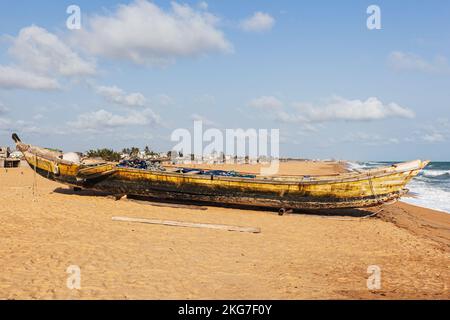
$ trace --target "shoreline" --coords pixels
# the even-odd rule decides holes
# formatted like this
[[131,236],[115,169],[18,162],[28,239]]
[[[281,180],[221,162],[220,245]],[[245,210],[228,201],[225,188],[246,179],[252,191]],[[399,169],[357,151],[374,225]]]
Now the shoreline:
[[[400,199],[395,204],[385,207],[378,216],[384,221],[393,223],[398,227],[406,230],[418,236],[432,240],[444,246],[444,250],[450,252],[450,213],[445,211],[409,203]],[[350,161],[343,161],[345,164],[346,170],[349,171],[352,165]]]
[[415,207],[419,208],[424,209],[430,210],[445,214],[450,214],[450,212],[449,212],[435,208],[428,207],[416,204],[410,203],[407,202],[403,200],[399,200],[399,202]]
[[[427,197],[424,194],[416,191],[411,191],[413,192],[406,194],[400,202],[405,203],[419,208],[430,209],[428,210],[438,211],[446,214],[450,214],[450,212],[435,206],[427,206],[427,204],[419,203],[421,199],[420,197]],[[397,161],[352,161],[346,160],[346,167],[348,171],[354,170],[355,164],[359,166],[363,167],[362,164],[371,163],[383,164],[388,165],[392,163],[401,163]],[[405,198],[417,199],[416,202],[405,200]],[[434,187],[429,186],[431,191],[436,189]],[[424,170],[428,170],[425,167]]]
[[450,217],[448,213],[418,206],[399,201],[381,212],[379,216],[382,220],[393,223],[397,226],[406,230],[418,236],[432,240],[444,246],[441,248],[445,251],[450,252]]

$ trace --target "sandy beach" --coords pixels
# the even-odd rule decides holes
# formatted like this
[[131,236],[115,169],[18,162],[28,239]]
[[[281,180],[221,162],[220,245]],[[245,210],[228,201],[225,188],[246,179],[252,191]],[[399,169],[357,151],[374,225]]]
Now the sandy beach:
[[[328,216],[297,214],[278,216],[276,212],[210,207],[206,211],[183,208],[159,207],[127,200],[116,201],[103,195],[85,191],[75,193],[67,187],[38,176],[28,167],[0,171],[0,266],[0,299],[377,299],[450,298],[450,215],[401,203],[386,207],[373,218],[360,218],[350,211]],[[112,216],[121,216],[259,227],[263,231],[258,234],[140,224],[112,221]],[[341,164],[314,162],[294,162],[281,165],[281,174],[332,174],[345,170]],[[81,272],[81,290],[69,289],[66,284],[69,274],[65,272],[70,265],[79,265]],[[368,268],[371,264],[381,267],[381,290],[367,289]],[[244,167],[240,171],[251,172],[256,168]],[[374,208],[365,213],[378,212],[380,208]]]

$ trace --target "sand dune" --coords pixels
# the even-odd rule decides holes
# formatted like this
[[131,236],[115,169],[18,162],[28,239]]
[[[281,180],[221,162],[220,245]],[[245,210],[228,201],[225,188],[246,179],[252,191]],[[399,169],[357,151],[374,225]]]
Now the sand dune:
[[[422,226],[416,216],[424,217],[429,211],[402,204],[393,206],[380,213],[381,218],[357,219],[353,217],[326,217],[297,214],[280,217],[275,213],[212,207],[205,211],[151,206],[126,200],[114,201],[104,196],[87,192],[74,193],[59,184],[34,175],[30,168],[0,170],[0,266],[0,298],[5,299],[263,299],[369,298],[449,298],[450,273],[448,237],[449,216],[441,213],[433,213],[432,223]],[[261,227],[262,233],[256,234],[126,223],[112,221],[111,216],[124,216]],[[368,265],[378,265],[382,272],[382,289],[369,291],[366,285]],[[68,289],[66,268],[71,265],[78,265],[81,270],[81,290]],[[333,164],[317,163],[319,170],[333,170]],[[433,223],[439,223],[436,237],[425,237],[424,233],[432,234],[436,227]]]

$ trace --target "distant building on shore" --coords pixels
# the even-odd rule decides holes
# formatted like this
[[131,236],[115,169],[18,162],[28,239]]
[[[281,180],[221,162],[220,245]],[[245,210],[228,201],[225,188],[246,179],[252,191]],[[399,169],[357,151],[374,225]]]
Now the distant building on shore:
[[0,146],[0,168],[14,168],[19,167],[20,163],[20,158],[12,157],[11,156],[10,148],[8,147],[4,147]]
[[8,157],[10,152],[10,148],[8,147],[4,147],[0,146],[0,158],[6,158]]
[[256,157],[242,156],[231,155],[227,155],[222,152],[219,153],[215,152],[210,153],[212,154],[198,155],[191,154],[187,155],[180,155],[172,158],[172,164],[178,165],[187,164],[266,164],[272,162],[273,158],[265,156]]

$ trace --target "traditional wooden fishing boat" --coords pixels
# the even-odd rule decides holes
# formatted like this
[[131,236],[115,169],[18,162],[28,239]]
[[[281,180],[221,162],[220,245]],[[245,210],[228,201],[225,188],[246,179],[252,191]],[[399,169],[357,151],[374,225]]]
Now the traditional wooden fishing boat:
[[356,171],[336,175],[320,176],[286,176],[268,177],[264,176],[246,177],[229,177],[210,175],[197,175],[175,172],[148,170],[120,167],[114,163],[105,163],[94,165],[65,160],[62,153],[22,143],[17,134],[12,135],[18,149],[22,151],[29,165],[41,176],[75,187],[109,192],[118,195],[133,195],[155,197],[160,199],[187,200],[221,204],[268,207],[282,209],[332,209],[368,207],[393,202],[409,191],[404,186],[427,165],[428,161],[418,160],[370,170]]

